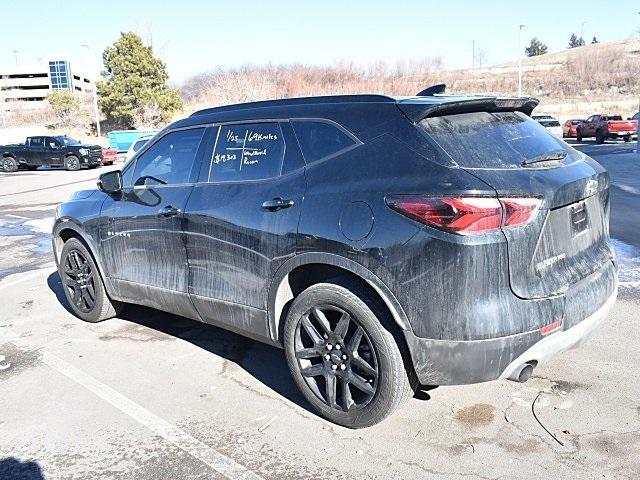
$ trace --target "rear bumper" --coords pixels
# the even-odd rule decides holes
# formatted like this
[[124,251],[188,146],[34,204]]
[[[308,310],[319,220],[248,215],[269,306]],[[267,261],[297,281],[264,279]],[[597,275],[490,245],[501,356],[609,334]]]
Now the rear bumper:
[[523,364],[535,362],[536,366],[546,363],[550,359],[556,354],[578,347],[582,341],[589,337],[594,330],[603,322],[614,305],[617,295],[617,284],[614,292],[601,307],[581,322],[565,331],[559,331],[556,333],[552,333],[533,345],[509,364],[500,376],[500,378],[509,378],[518,371]]
[[[426,385],[456,385],[478,383],[503,378],[508,378],[519,370],[520,366],[526,363],[544,364],[556,354],[578,346],[604,320],[614,304],[617,297],[617,278],[614,265],[610,264],[592,276],[580,282],[563,297],[558,299],[558,308],[552,317],[546,318],[541,310],[542,325],[547,325],[562,317],[562,327],[545,335],[539,329],[507,336],[477,340],[445,340],[421,338],[405,330],[405,335],[419,382]],[[523,312],[512,310],[511,315],[516,317]],[[593,304],[593,297],[601,298],[600,302]]]

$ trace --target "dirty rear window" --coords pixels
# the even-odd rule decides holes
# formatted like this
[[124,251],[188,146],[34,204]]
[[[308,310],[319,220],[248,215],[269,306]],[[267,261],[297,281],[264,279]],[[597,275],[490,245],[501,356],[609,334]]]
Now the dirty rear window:
[[576,159],[578,154],[567,145],[547,132],[543,126],[520,112],[501,112],[495,113],[475,112],[422,119],[420,125],[432,140],[436,143],[452,158],[455,163],[464,168],[519,168],[524,161],[552,151],[562,150],[568,152],[568,158]]

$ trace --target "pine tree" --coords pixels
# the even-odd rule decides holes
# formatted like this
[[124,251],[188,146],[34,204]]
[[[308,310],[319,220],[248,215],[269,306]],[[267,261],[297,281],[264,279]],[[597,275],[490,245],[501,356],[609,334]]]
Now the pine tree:
[[595,44],[599,43],[599,42],[595,36],[594,36],[591,42],[591,44]]
[[548,47],[543,43],[535,37],[533,37],[530,42],[530,44],[525,50],[525,54],[529,57],[531,57],[546,54],[548,51]]
[[168,75],[165,63],[154,56],[151,47],[145,46],[141,38],[133,32],[121,33],[121,37],[103,52],[104,71],[102,75],[105,80],[97,83],[99,106],[106,115],[124,128],[131,128],[140,116],[150,109],[157,109],[160,113],[159,122],[168,121],[176,113],[182,109],[182,102],[178,91],[167,85]]

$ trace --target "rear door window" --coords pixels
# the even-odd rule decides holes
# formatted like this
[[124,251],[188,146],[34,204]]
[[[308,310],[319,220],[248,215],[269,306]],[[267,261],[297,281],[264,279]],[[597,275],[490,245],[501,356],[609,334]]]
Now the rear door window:
[[208,171],[201,175],[201,181],[220,183],[221,182],[239,182],[268,179],[279,176],[281,172],[285,148],[282,132],[279,124],[275,122],[265,123],[237,124],[220,126],[217,132],[212,154],[209,160]]
[[464,168],[519,168],[524,161],[552,151],[565,150],[569,156],[578,155],[574,150],[547,132],[543,126],[520,112],[501,112],[497,113],[475,112],[422,119],[420,126],[428,136],[450,156],[455,163]]
[[310,163],[339,153],[358,144],[358,141],[351,135],[332,123],[309,120],[291,120],[292,124],[303,154],[307,163]]

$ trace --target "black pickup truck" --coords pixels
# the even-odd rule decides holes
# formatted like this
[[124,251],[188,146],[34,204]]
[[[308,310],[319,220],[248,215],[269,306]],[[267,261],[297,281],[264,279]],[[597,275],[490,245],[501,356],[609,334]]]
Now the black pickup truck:
[[2,171],[7,172],[14,172],[20,169],[27,169],[32,170],[42,166],[59,166],[69,170],[78,170],[84,167],[95,168],[101,164],[102,156],[102,148],[98,145],[83,144],[72,138],[66,136],[39,136],[27,137],[25,144],[19,144],[0,146],[1,163]]

